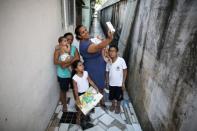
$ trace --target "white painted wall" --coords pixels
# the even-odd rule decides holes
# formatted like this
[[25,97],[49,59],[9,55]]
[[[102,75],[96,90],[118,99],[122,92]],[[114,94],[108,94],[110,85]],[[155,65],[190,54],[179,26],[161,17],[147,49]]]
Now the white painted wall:
[[57,43],[57,38],[63,34],[61,22],[61,5],[59,0],[9,0],[0,0],[0,57],[1,55],[0,64],[0,131],[44,131],[48,124],[50,118],[54,111],[59,98],[59,89],[56,78],[55,66],[53,64],[53,55],[54,47]]

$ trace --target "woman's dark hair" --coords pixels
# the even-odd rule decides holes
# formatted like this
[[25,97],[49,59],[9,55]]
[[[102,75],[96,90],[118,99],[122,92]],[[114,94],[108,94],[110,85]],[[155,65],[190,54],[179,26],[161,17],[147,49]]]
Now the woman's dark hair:
[[66,33],[65,32],[64,37],[66,37],[70,35],[73,37],[73,34],[70,32]]
[[72,67],[73,71],[72,69],[72,75],[74,76],[76,73],[75,69],[76,69],[78,65],[81,61],[79,60],[77,60],[73,62]]
[[111,48],[115,48],[117,52],[119,51],[118,46],[114,44],[113,44],[109,46],[109,51]]
[[79,31],[82,26],[83,28],[83,25],[78,25],[75,29],[75,33],[77,41],[78,40],[80,40],[79,35],[80,37],[80,32]]
[[58,39],[59,44],[61,42],[62,42],[65,37],[64,36],[60,36]]

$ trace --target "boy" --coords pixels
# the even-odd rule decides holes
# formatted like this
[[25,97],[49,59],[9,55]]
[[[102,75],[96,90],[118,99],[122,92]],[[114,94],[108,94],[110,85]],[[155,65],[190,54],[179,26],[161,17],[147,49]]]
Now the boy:
[[[125,89],[125,82],[127,74],[127,67],[125,62],[124,59],[118,56],[118,47],[115,45],[111,45],[109,48],[109,57],[111,58],[112,62],[113,63],[107,63],[106,70],[106,81],[108,86],[109,84],[109,100],[113,101],[112,102],[112,104],[110,108],[110,111],[114,111],[115,109],[115,113],[120,113],[120,105],[121,101],[123,98],[123,92]],[[114,102],[117,101],[117,104]]]

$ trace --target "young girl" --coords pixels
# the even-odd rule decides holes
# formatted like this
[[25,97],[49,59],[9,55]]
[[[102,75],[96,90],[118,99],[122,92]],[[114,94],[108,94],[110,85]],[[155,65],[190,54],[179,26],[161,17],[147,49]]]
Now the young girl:
[[[58,41],[59,43],[59,45],[55,47],[54,56],[54,63],[56,66],[57,70],[57,76],[59,84],[61,90],[60,91],[60,101],[62,102],[63,106],[63,112],[66,112],[67,110],[67,101],[66,103],[67,96],[66,96],[70,86],[72,86],[71,71],[69,68],[73,61],[80,59],[79,58],[79,57],[77,49],[73,46],[70,44],[72,44],[72,40],[68,40],[68,37],[71,37],[72,39],[72,34],[67,34],[69,35],[59,37]],[[70,57],[70,59],[67,59],[67,55],[65,58],[65,54],[68,54]]]
[[[90,78],[87,71],[84,71],[84,67],[82,62],[78,60],[73,63],[73,69],[75,72],[75,74],[72,79],[73,79],[74,93],[76,99],[76,103],[77,105],[81,105],[81,103],[79,97],[79,96],[83,94],[88,90],[89,86],[89,84],[94,87],[97,91],[98,93],[98,89],[97,87],[94,83]],[[82,124],[80,123],[81,121],[81,117],[82,113],[79,109],[78,111],[76,123],[78,124]],[[81,125],[83,129],[85,127],[83,126],[88,126],[86,125],[82,125]],[[88,124],[87,122],[86,124]]]

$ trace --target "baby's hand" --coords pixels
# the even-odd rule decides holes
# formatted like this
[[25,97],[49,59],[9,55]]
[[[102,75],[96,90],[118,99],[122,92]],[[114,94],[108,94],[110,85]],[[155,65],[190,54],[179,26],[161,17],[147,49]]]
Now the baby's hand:
[[96,38],[100,40],[102,40],[102,39],[98,34]]

